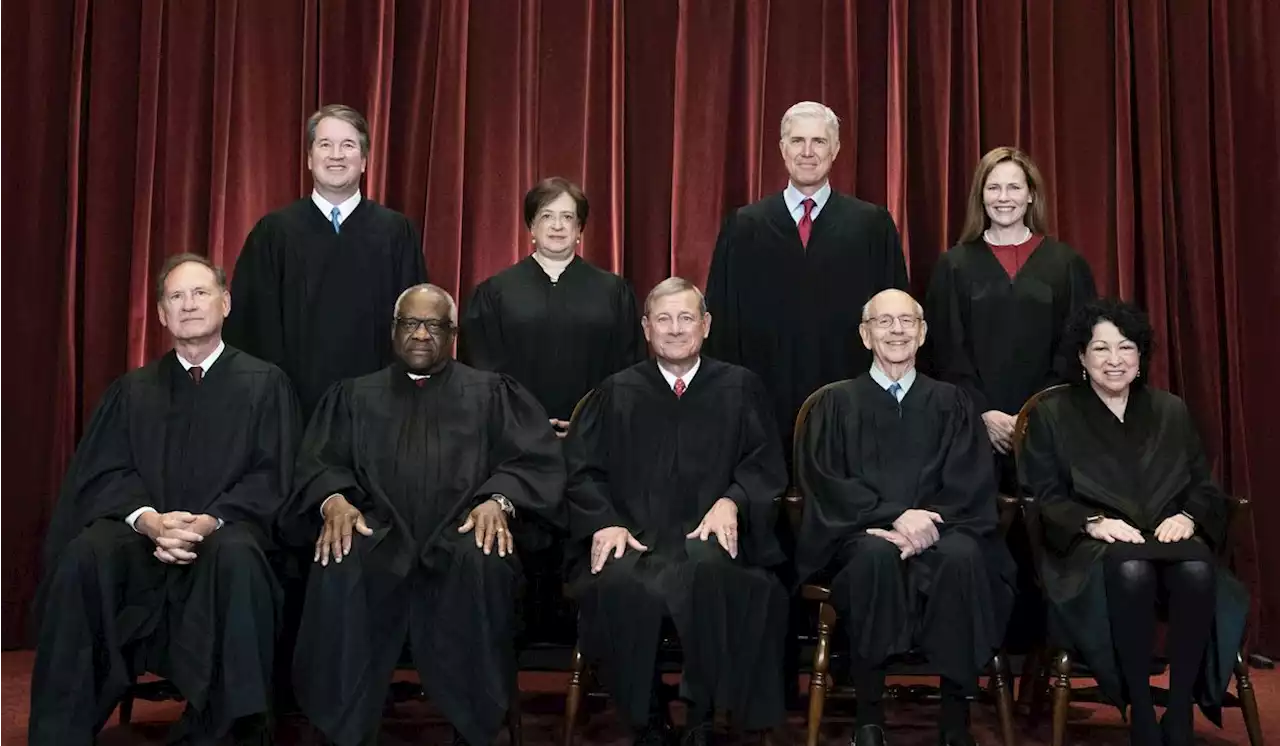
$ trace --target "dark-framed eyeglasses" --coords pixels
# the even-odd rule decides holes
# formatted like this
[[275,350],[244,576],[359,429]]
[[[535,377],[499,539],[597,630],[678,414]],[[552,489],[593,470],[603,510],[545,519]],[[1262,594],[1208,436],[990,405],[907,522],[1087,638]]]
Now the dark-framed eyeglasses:
[[407,334],[415,334],[419,328],[425,327],[429,334],[437,336],[451,332],[455,327],[449,320],[423,319],[411,317],[396,317],[394,321],[397,329],[401,332]]
[[915,329],[922,320],[920,316],[907,314],[896,316],[886,314],[873,317],[864,320],[863,323],[879,329],[888,329],[892,327],[895,321],[899,322],[903,329]]

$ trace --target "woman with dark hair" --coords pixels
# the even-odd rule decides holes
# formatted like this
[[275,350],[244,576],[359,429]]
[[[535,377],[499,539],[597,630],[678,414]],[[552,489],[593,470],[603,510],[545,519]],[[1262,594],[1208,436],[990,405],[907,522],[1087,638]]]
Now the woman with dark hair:
[[[628,283],[621,277],[594,266],[576,254],[588,219],[589,202],[578,185],[556,176],[539,181],[525,196],[523,211],[533,253],[478,285],[464,309],[459,338],[459,360],[473,367],[507,374],[524,386],[540,401],[558,437],[565,437],[576,402],[607,377],[642,360],[644,349],[636,300]],[[562,546],[555,542],[549,549],[522,555],[529,583],[524,612],[530,638],[536,642],[571,642],[576,625],[572,610],[564,604],[562,590]]]
[[1025,152],[1011,147],[997,147],[986,154],[977,166],[968,197],[965,223],[959,243],[941,256],[932,274],[924,308],[931,332],[923,357],[936,378],[958,385],[969,393],[981,414],[997,458],[997,477],[1006,492],[1017,484],[1010,450],[1014,421],[1023,403],[1038,390],[1062,380],[1064,364],[1059,349],[1063,326],[1074,311],[1097,295],[1089,264],[1070,246],[1048,235],[1048,203],[1045,185],[1038,168]]
[[[1142,383],[1154,335],[1145,314],[1129,304],[1109,299],[1088,303],[1071,319],[1064,340],[1079,360],[1078,379],[1070,388],[1046,397],[1031,412],[1018,464],[1024,490],[1035,498],[1045,546],[1040,571],[1050,608],[1051,629],[1089,664],[1104,695],[1118,707],[1131,706],[1131,744],[1192,744],[1194,702],[1214,716],[1224,694],[1242,635],[1248,601],[1244,588],[1216,559],[1216,551],[1226,539],[1227,502],[1213,479],[1191,417],[1182,399]],[[1170,624],[1164,648],[1170,665],[1169,699],[1163,719],[1157,722],[1148,684],[1158,610],[1163,604]]]
[[459,360],[474,367],[507,374],[529,389],[546,409],[552,427],[563,437],[577,401],[606,377],[639,361],[643,353],[637,304],[629,284],[619,276],[596,267],[575,254],[587,222],[589,204],[580,187],[565,179],[553,176],[538,183],[524,197],[524,216],[534,253],[478,285],[464,310],[459,341]]

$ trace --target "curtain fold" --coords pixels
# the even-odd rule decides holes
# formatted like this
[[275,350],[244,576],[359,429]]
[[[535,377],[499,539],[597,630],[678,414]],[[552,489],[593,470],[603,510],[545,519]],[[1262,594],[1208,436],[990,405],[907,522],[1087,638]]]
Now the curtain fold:
[[520,200],[533,181],[554,174],[580,181],[593,205],[581,251],[592,261],[628,277],[639,294],[673,272],[703,283],[718,229],[729,211],[786,185],[775,136],[782,111],[800,99],[824,100],[842,117],[841,150],[831,174],[834,187],[888,207],[902,231],[913,288],[923,292],[937,256],[958,238],[971,171],[988,148],[1009,143],[1028,149],[1046,176],[1053,231],[1088,258],[1103,290],[1140,302],[1156,325],[1158,345],[1148,377],[1187,399],[1219,475],[1232,491],[1253,497],[1254,520],[1237,538],[1236,567],[1255,592],[1253,631],[1272,652],[1280,648],[1280,549],[1254,528],[1280,522],[1280,479],[1269,466],[1279,449],[1276,344],[1280,170],[1280,5],[1266,0],[1122,0],[1052,3],[1032,0],[341,0],[25,0],[8,3],[3,27],[5,160],[16,172],[3,185],[8,230],[4,258],[4,405],[5,511],[4,646],[17,646],[38,573],[39,544],[67,460],[90,412],[111,380],[168,347],[154,313],[153,275],[167,256],[184,250],[205,253],[230,270],[255,220],[309,191],[303,122],[322,103],[346,102],[368,115],[373,137],[364,194],[407,214],[420,229],[430,277],[465,301],[474,285],[529,253]]

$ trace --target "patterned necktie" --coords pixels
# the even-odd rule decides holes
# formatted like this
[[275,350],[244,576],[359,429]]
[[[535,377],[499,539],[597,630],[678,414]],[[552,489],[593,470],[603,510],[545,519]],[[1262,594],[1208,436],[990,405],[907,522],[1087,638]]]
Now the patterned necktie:
[[199,366],[193,366],[187,370],[191,378],[196,385],[200,385],[203,377],[203,369]]
[[335,233],[340,233],[340,217],[341,213],[340,208],[336,206],[332,208],[330,215],[333,228]]
[[893,382],[887,390],[895,399],[895,401],[901,401],[901,397],[899,395],[902,390],[901,384],[897,382]]
[[674,384],[674,392],[677,398],[681,398],[686,389],[686,384],[682,378],[677,378]]
[[810,238],[813,223],[812,216],[812,210],[816,203],[812,198],[807,198],[801,203],[804,207],[804,213],[798,223],[798,230],[802,244],[806,249]]

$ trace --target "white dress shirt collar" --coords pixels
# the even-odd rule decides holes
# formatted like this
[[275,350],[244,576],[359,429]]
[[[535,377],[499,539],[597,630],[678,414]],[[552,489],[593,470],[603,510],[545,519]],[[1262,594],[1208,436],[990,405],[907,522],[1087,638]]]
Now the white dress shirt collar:
[[350,197],[339,205],[334,205],[321,196],[317,190],[313,190],[312,195],[312,201],[322,213],[327,220],[331,220],[332,209],[336,206],[339,210],[339,224],[342,224],[350,215],[358,205],[362,199],[361,192],[358,190]]
[[[225,348],[225,341],[220,341],[218,345],[211,354],[202,361],[199,365],[202,369],[202,373],[207,373],[221,355]],[[175,355],[185,371],[189,371],[195,364],[188,361],[175,351]]]
[[793,183],[789,183],[783,194],[788,210],[797,224],[804,215],[803,201],[809,198],[813,199],[815,204],[811,211],[811,219],[816,219],[831,195],[832,191],[828,180],[810,197],[803,194]]
[[659,360],[657,364],[659,371],[670,387],[674,391],[676,379],[679,378],[683,380],[687,389],[700,367],[701,359],[700,357],[684,375],[676,376],[667,370]]

